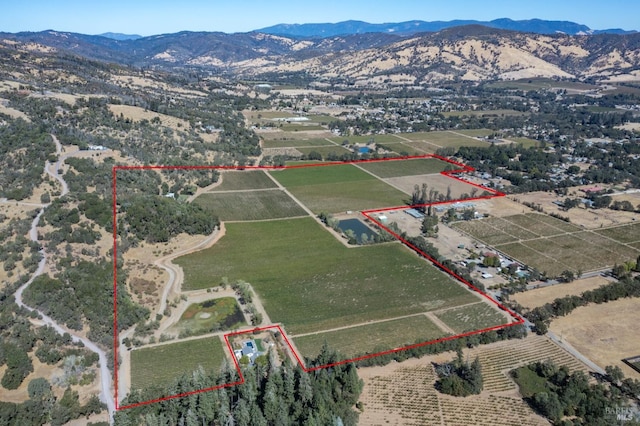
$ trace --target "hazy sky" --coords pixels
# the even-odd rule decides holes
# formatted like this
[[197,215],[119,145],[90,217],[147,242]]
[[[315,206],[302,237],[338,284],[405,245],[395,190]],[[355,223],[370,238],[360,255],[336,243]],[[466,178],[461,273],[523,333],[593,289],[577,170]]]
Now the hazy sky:
[[552,20],[567,20],[584,24],[593,29],[619,28],[640,30],[640,0],[385,0],[323,0],[319,1],[299,0],[131,0],[9,0],[3,6],[0,15],[0,32],[38,31],[50,29],[88,34],[98,34],[109,31],[132,34],[150,35],[183,31],[204,31],[244,32],[280,23],[306,23],[337,22],[351,19],[377,23],[413,20],[442,20],[465,19],[488,20],[506,17],[516,20],[536,18]]

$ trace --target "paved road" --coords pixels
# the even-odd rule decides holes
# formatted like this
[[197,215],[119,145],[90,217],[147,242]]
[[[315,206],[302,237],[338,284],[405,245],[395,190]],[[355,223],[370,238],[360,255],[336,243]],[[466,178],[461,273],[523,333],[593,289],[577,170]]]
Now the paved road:
[[[42,275],[45,269],[47,260],[47,255],[44,247],[40,252],[42,256],[37,269],[29,280],[16,291],[15,296],[16,304],[32,312],[36,312],[42,317],[42,321],[53,328],[60,334],[68,333],[74,342],[82,342],[86,348],[99,355],[101,387],[100,400],[106,404],[111,422],[112,417],[115,411],[115,402],[111,392],[111,373],[108,368],[107,358],[106,353],[95,344],[86,338],[75,333],[74,331],[62,326],[41,311],[24,304],[22,296],[24,291],[38,276]],[[71,153],[61,157],[62,147],[56,136],[52,135],[53,140],[56,144],[59,160],[57,161],[53,170],[51,170],[51,165],[47,162],[45,166],[45,172],[60,182],[62,189],[61,195],[65,195],[69,192],[67,184],[58,172],[63,160],[76,153]],[[44,211],[43,207],[33,221],[30,229],[29,236],[32,241],[38,242],[38,237],[37,226]]]

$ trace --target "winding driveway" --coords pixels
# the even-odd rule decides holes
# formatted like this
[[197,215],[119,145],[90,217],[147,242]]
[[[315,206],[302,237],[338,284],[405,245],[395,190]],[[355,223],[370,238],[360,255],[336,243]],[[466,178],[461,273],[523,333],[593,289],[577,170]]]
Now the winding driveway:
[[[115,402],[111,390],[111,373],[108,368],[107,357],[106,353],[95,344],[86,338],[75,333],[77,333],[62,326],[41,311],[24,304],[22,296],[24,291],[38,276],[42,275],[45,269],[47,260],[47,255],[44,248],[39,251],[42,256],[37,269],[29,280],[16,291],[15,296],[15,300],[17,305],[26,309],[31,312],[35,312],[39,314],[43,323],[52,327],[60,334],[68,333],[74,342],[82,342],[87,349],[99,355],[101,387],[100,400],[107,405],[110,420],[111,424],[115,410]],[[65,195],[69,192],[67,184],[59,174],[60,167],[64,160],[80,151],[76,151],[62,156],[62,146],[55,135],[51,135],[56,145],[56,151],[59,157],[57,162],[53,165],[46,161],[44,171],[60,183],[62,189],[61,196]],[[38,242],[38,236],[37,227],[47,203],[39,212],[37,216],[33,220],[29,234],[30,239],[35,242]]]

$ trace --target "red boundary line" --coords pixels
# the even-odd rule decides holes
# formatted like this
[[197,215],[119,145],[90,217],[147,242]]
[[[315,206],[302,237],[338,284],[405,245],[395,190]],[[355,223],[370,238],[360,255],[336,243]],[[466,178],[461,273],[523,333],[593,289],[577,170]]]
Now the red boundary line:
[[[406,156],[376,159],[314,163],[286,166],[113,166],[112,171],[113,257],[113,269],[114,339],[114,382],[116,410],[122,410],[234,386],[243,384],[245,380],[228,338],[239,335],[275,329],[279,332],[300,366],[306,373],[343,364],[350,363],[442,342],[523,324],[525,320],[519,315],[495,300],[453,271],[393,231],[371,216],[374,213],[396,210],[403,210],[415,207],[425,207],[501,197],[506,196],[502,192],[468,181],[457,176],[458,174],[472,172],[476,170],[469,166],[435,154],[415,156]],[[233,360],[239,377],[238,381],[123,406],[119,406],[118,397],[118,349],[119,345],[117,321],[117,210],[117,170],[211,170],[215,169],[228,170],[274,170],[332,166],[350,164],[418,159],[435,158],[459,167],[458,169],[444,171],[440,174],[491,193],[491,195],[455,200],[442,201],[411,206],[404,206],[367,210],[361,212],[365,217],[442,270],[512,316],[513,322],[445,337],[349,359],[329,364],[307,368],[279,324],[229,333],[224,335],[225,342]]]

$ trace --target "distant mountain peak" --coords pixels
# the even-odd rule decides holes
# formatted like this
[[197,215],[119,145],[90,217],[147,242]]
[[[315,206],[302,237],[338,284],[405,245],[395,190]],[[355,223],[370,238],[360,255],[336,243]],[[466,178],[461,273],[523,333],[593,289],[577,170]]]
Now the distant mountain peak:
[[142,36],[135,34],[124,34],[120,33],[106,32],[98,35],[100,36],[111,39],[120,41],[129,40],[136,40],[142,38]]

